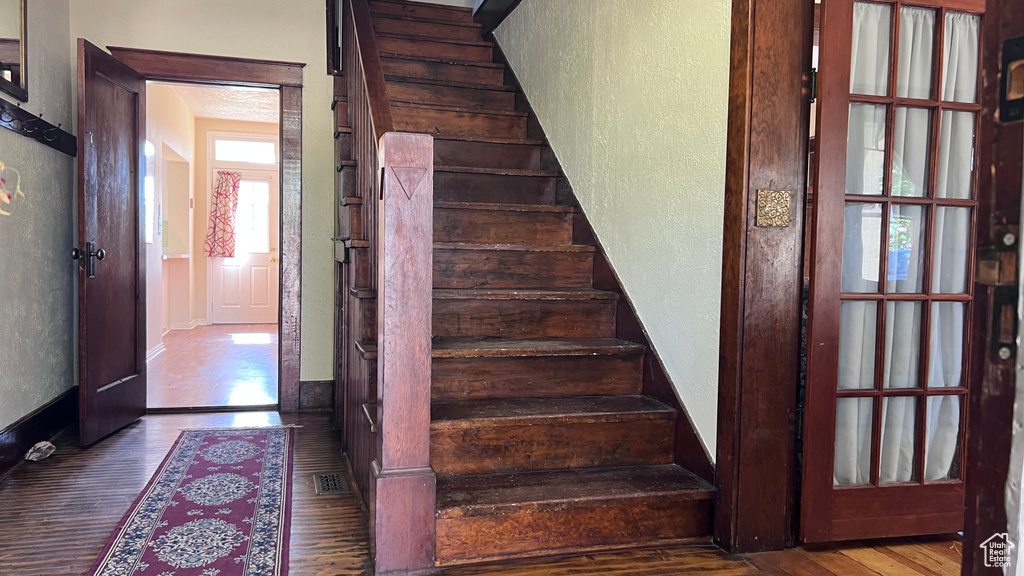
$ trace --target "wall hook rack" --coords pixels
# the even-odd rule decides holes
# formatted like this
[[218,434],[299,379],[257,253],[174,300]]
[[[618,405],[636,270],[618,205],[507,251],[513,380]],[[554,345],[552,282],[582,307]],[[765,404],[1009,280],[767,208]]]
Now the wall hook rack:
[[43,119],[43,114],[35,115],[7,101],[0,99],[0,126],[38,141],[47,146],[73,157],[77,155],[77,138],[61,128],[62,124],[53,125]]

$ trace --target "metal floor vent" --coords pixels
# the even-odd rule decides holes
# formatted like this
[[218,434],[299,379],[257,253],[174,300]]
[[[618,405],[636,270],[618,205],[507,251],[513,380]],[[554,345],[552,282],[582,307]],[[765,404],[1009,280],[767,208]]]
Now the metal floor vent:
[[316,495],[321,495],[349,493],[350,489],[345,479],[339,474],[314,474],[313,476]]

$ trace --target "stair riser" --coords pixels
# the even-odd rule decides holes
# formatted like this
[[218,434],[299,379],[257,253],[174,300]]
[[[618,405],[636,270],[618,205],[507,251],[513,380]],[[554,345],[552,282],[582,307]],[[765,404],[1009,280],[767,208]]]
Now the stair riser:
[[383,57],[382,62],[382,68],[385,74],[404,77],[468,83],[502,85],[504,81],[504,74],[503,69],[468,65],[450,64],[439,62],[408,60]]
[[488,46],[477,46],[427,40],[384,37],[378,36],[377,43],[380,52],[396,54],[476,62],[491,62],[493,58],[493,49]]
[[501,144],[438,139],[434,141],[434,157],[436,166],[461,166],[487,168],[520,169],[536,170],[541,168],[541,147],[536,145]]
[[672,459],[673,420],[669,419],[645,420],[628,419],[623,421],[566,423],[550,424],[540,420],[531,425],[489,426],[444,430],[432,429],[430,450],[432,467],[438,475],[461,475],[560,469],[604,467],[670,463]]
[[527,130],[527,117],[438,110],[394,106],[392,111],[396,129],[402,131],[433,134],[434,136],[494,138],[525,138]]
[[435,299],[433,303],[433,318],[432,335],[438,337],[464,337],[521,339],[576,338],[609,338],[615,336],[615,318],[616,302],[611,300],[567,301],[509,300],[449,300]]
[[472,12],[463,10],[452,10],[439,7],[435,8],[429,6],[369,1],[370,13],[394,15],[432,20],[444,20],[456,22],[473,23]]
[[505,91],[446,86],[410,82],[388,81],[388,92],[393,102],[412,102],[466,108],[476,108],[506,110],[514,110],[514,93]]
[[443,208],[434,208],[433,215],[434,238],[435,242],[452,242],[486,244],[569,245],[572,240],[572,215],[567,213],[470,210]]
[[593,253],[542,252],[475,250],[447,250],[435,249],[433,255],[433,283],[435,288],[469,289],[476,288],[511,289],[538,289],[591,288],[593,276]]
[[553,205],[556,198],[556,179],[552,177],[544,177],[444,172],[435,171],[434,186],[434,197],[436,201],[518,204],[530,204]]
[[378,18],[373,18],[373,25],[375,32],[424,37],[430,39],[482,40],[482,31],[480,27],[470,26],[452,25],[440,23],[390,18]]
[[606,506],[459,518],[441,518],[437,519],[436,560],[439,566],[530,556],[579,552],[611,547],[641,547],[673,543],[681,540],[709,536],[711,529],[711,502],[707,500],[686,500],[658,503],[616,503]]
[[640,394],[642,387],[642,355],[625,356],[524,357],[502,358],[435,358],[432,363],[432,400],[470,400],[527,397],[560,397]]

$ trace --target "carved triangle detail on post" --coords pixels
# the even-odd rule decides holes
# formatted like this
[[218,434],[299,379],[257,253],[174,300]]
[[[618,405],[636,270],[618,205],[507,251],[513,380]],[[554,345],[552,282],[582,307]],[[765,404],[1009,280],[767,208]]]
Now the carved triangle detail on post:
[[399,182],[408,198],[411,199],[415,193],[427,172],[427,168],[415,167],[391,167],[392,170]]

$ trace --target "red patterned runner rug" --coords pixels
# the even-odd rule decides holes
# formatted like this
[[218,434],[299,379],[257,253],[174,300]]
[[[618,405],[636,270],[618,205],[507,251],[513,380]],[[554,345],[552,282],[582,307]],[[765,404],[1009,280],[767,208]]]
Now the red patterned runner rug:
[[117,527],[90,572],[89,576],[285,576],[287,572],[293,449],[293,428],[272,428],[186,430],[181,434],[156,473]]

